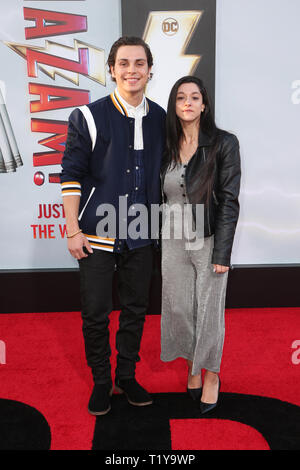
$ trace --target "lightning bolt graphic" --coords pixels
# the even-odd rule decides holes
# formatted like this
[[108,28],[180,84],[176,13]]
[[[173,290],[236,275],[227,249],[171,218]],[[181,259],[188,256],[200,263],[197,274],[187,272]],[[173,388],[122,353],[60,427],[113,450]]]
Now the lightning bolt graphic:
[[[169,93],[176,80],[185,75],[192,75],[201,59],[201,55],[185,55],[185,51],[189,44],[193,34],[204,11],[163,11],[161,12],[150,12],[146,24],[143,38],[150,47],[153,55],[154,63],[152,71],[154,74],[152,80],[148,83],[147,90],[147,96],[157,102],[166,109]],[[177,22],[175,31],[172,35],[168,35],[164,32],[163,25],[166,20],[172,18]]]
[[[40,53],[40,63],[36,59],[35,69],[41,71],[54,80],[57,74],[58,75],[78,86],[79,84],[79,75],[81,74],[103,85],[106,85],[105,59],[104,50],[74,39],[74,46],[72,47],[46,40],[45,47],[30,46],[8,42],[5,42],[6,45],[27,61],[30,54]],[[76,65],[80,63],[79,60],[85,51],[87,73],[75,72],[69,69],[71,62]],[[51,61],[54,63],[61,59],[60,67],[51,65]],[[42,63],[43,60],[48,63]]]

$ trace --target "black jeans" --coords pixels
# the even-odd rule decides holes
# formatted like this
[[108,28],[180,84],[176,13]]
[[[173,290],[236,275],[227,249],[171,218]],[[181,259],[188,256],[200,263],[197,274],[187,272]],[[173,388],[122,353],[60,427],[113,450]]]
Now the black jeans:
[[116,337],[117,358],[116,377],[120,379],[132,378],[135,374],[135,365],[140,359],[138,355],[148,303],[149,292],[153,263],[153,246],[150,245],[132,250],[126,250],[119,254],[108,252],[101,250],[96,250],[86,258],[79,260],[80,273],[83,331],[87,363],[91,368],[95,384],[111,382],[111,377],[109,333],[108,327],[109,323],[109,315],[112,309],[112,289],[115,266],[117,270],[118,291],[121,309],[119,320],[119,327]]

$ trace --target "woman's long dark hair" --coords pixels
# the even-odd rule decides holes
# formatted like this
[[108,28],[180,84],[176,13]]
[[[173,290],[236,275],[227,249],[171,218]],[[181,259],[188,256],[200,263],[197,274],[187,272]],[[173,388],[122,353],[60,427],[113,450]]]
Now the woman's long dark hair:
[[196,197],[197,201],[205,199],[208,202],[212,190],[215,168],[216,151],[218,130],[215,123],[212,111],[210,100],[207,92],[201,79],[194,76],[186,76],[179,79],[173,86],[169,96],[166,121],[166,149],[164,157],[164,162],[166,166],[176,166],[180,161],[180,145],[183,134],[182,126],[179,119],[176,114],[176,102],[178,90],[181,85],[185,83],[195,83],[201,92],[203,103],[205,107],[200,119],[201,132],[213,140],[213,145],[210,146],[206,161],[201,170],[201,175],[193,175],[193,178],[198,180]]

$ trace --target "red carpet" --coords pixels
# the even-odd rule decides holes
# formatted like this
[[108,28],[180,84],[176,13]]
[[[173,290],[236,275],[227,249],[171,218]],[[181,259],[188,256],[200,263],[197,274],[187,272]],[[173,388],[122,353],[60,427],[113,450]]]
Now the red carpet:
[[[0,315],[0,339],[6,344],[6,364],[0,364],[1,389],[0,399],[13,400],[24,403],[38,410],[48,422],[51,432],[51,449],[91,449],[95,428],[95,418],[88,414],[87,405],[92,386],[92,379],[85,361],[80,313],[67,313],[15,314]],[[300,365],[292,363],[293,342],[300,339],[300,308],[284,308],[280,309],[234,309],[226,311],[226,332],[224,352],[221,372],[222,382],[221,394],[234,404],[236,399],[232,394],[252,395],[272,398],[295,405],[300,406]],[[239,418],[238,411],[235,419],[179,419],[170,419],[172,449],[268,449],[269,445],[262,434]],[[150,392],[160,394],[186,391],[186,370],[185,361],[180,359],[168,364],[160,362],[160,316],[147,316],[141,350],[141,361],[137,366],[137,378]],[[114,339],[117,327],[118,313],[114,311],[111,316],[112,359],[113,369],[115,362]],[[183,393],[182,404],[186,399]],[[262,409],[262,421],[264,410],[264,405]]]
[[184,419],[171,421],[172,442],[174,449],[181,450],[189,449],[194,450],[268,450],[269,446],[261,434],[251,427],[244,424],[228,420],[206,419],[202,419],[199,426],[199,422],[195,423],[195,420]]

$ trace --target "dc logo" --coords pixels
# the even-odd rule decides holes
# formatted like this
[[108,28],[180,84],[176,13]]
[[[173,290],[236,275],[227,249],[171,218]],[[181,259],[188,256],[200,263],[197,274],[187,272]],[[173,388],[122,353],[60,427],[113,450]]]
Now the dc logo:
[[178,32],[179,26],[179,24],[176,19],[172,18],[168,18],[164,20],[162,24],[162,29],[163,33],[169,36],[173,36],[174,35]]

